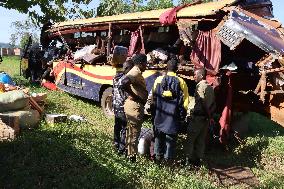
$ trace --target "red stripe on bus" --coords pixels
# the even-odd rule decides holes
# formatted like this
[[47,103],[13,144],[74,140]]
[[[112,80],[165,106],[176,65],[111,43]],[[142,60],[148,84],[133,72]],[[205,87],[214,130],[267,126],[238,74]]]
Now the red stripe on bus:
[[93,74],[89,72],[83,70],[76,66],[77,65],[72,66],[71,63],[68,63],[64,64],[66,63],[62,61],[58,63],[54,69],[54,71],[58,74],[63,70],[61,69],[65,69],[65,64],[66,66],[66,68],[72,69],[83,73],[84,74],[97,79],[112,80],[113,78],[113,76],[105,76]]

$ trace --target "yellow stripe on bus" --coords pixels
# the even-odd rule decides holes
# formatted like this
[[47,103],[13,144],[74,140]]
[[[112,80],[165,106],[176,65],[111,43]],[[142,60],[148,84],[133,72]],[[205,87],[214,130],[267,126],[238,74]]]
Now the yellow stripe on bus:
[[[88,65],[84,67],[84,71],[86,71],[93,74],[103,76],[114,76],[116,72],[117,71],[113,68],[109,66],[96,66]],[[83,73],[83,69],[82,71],[73,70],[75,69],[66,68],[66,72],[68,73],[72,73],[84,79],[91,81],[95,83],[102,84],[106,84],[111,85],[113,84],[112,80],[100,79],[89,76],[88,75]],[[157,72],[156,70],[146,70],[143,74],[144,78],[147,78],[151,76]],[[57,75],[56,80],[56,85],[60,80],[65,71],[65,69],[62,69],[60,73]]]

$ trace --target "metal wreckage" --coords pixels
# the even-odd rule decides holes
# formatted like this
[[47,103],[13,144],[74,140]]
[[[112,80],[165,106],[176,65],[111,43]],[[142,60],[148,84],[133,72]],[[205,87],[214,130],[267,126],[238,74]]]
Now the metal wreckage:
[[[230,133],[230,122],[232,115],[232,111],[253,111],[262,113],[268,116],[274,121],[284,126],[284,43],[284,30],[280,22],[273,18],[272,3],[268,0],[222,0],[222,1],[206,3],[198,2],[174,8],[101,17],[62,22],[46,27],[46,32],[42,36],[43,47],[49,49],[48,45],[51,40],[59,40],[68,49],[64,57],[58,58],[53,61],[53,68],[55,75],[55,85],[64,91],[95,100],[100,101],[106,114],[111,112],[111,81],[115,71],[109,63],[113,47],[117,45],[129,47],[129,57],[138,52],[146,53],[148,57],[148,68],[144,74],[148,90],[150,90],[156,77],[165,71],[165,62],[169,53],[173,53],[180,59],[179,75],[188,81],[191,95],[194,90],[193,69],[199,67],[205,67],[208,72],[207,80],[214,86],[216,94],[217,110],[221,117],[219,122],[221,126],[220,134],[224,142]],[[74,58],[78,49],[95,44],[93,49],[81,58]]]

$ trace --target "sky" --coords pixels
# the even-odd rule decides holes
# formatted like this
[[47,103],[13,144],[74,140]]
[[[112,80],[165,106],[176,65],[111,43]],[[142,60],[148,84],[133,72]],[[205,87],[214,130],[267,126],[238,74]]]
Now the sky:
[[[0,42],[9,43],[10,40],[10,36],[12,32],[12,30],[10,27],[12,22],[17,21],[27,20],[28,16],[24,14],[22,14],[15,10],[10,10],[0,7]],[[284,7],[284,1],[282,0],[271,0],[273,4],[273,6],[274,16],[284,24],[284,10],[282,10]],[[92,7],[96,8],[98,5],[99,0],[93,0],[93,2],[91,4]]]

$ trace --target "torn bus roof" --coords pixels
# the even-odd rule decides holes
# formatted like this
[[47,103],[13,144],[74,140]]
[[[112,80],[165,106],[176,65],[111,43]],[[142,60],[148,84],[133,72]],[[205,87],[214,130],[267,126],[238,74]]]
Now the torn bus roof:
[[187,7],[180,10],[177,14],[177,18],[198,17],[201,16],[208,16],[216,14],[219,11],[223,8],[227,6],[230,6],[239,1],[240,0],[222,0],[224,1],[220,1],[205,3],[199,4],[192,6]]
[[[170,8],[168,9],[162,9],[149,11],[130,13],[111,16],[100,17],[85,19],[81,19],[70,21],[62,22],[54,24],[53,28],[67,27],[70,26],[78,25],[78,26],[82,25],[86,26],[87,25],[91,25],[104,24],[108,22],[110,23],[117,22],[128,22],[133,21],[137,22],[138,21],[142,22],[146,20],[156,21],[159,22],[159,18],[161,14],[162,14],[166,11],[172,9]],[[208,16],[216,14],[221,9],[227,6],[233,5],[235,3],[239,1],[237,0],[221,0],[223,1],[205,3],[193,5],[182,9],[177,13],[177,18],[186,18],[202,16]]]
[[277,29],[268,24],[261,21],[251,15],[247,15],[243,10],[239,9],[233,9],[230,14],[229,18],[219,30],[218,35],[220,39],[225,45],[229,46],[232,51],[235,47],[239,45],[243,39],[246,39],[266,52],[279,56],[284,54],[284,42],[279,33]]

